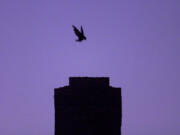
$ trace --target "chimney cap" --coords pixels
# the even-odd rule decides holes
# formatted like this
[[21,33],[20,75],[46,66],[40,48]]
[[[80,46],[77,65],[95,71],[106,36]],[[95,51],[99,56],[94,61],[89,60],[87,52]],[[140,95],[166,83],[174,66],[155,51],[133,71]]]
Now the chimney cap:
[[109,87],[109,77],[69,77],[69,85],[72,87]]

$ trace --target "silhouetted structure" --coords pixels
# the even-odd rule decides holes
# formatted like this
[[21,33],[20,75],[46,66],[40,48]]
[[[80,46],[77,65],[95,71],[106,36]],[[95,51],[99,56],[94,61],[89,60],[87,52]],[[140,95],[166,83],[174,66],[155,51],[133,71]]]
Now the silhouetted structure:
[[105,77],[97,77],[99,78],[91,77],[69,77],[69,86],[59,88],[55,88],[55,135],[121,135],[121,123],[122,117],[121,119],[122,114],[121,105],[121,88],[116,88],[109,86],[109,78]]

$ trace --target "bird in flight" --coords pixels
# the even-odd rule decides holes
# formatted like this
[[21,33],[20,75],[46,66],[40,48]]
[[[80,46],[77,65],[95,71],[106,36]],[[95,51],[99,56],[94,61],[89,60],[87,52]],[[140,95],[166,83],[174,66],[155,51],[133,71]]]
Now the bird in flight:
[[74,30],[74,32],[78,38],[76,41],[79,42],[83,41],[81,40],[86,40],[86,38],[84,34],[84,32],[82,27],[81,25],[81,30],[78,30],[73,24],[72,26]]

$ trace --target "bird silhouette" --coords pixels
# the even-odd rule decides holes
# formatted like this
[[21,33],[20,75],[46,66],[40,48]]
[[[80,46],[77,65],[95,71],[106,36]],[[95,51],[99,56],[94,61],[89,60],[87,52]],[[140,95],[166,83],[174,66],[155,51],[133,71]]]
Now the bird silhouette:
[[81,31],[77,29],[73,24],[72,26],[74,30],[74,32],[78,38],[78,39],[75,41],[80,42],[84,40],[86,40],[86,38],[84,34],[84,32],[82,26],[81,27]]

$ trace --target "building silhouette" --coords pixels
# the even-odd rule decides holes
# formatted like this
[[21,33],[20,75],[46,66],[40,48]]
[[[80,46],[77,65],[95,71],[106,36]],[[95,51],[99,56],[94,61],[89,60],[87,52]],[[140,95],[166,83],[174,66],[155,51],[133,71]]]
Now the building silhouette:
[[69,77],[69,86],[62,87],[54,89],[55,113],[55,135],[121,135],[122,108],[121,97],[121,88],[116,88],[109,86],[109,77]]

